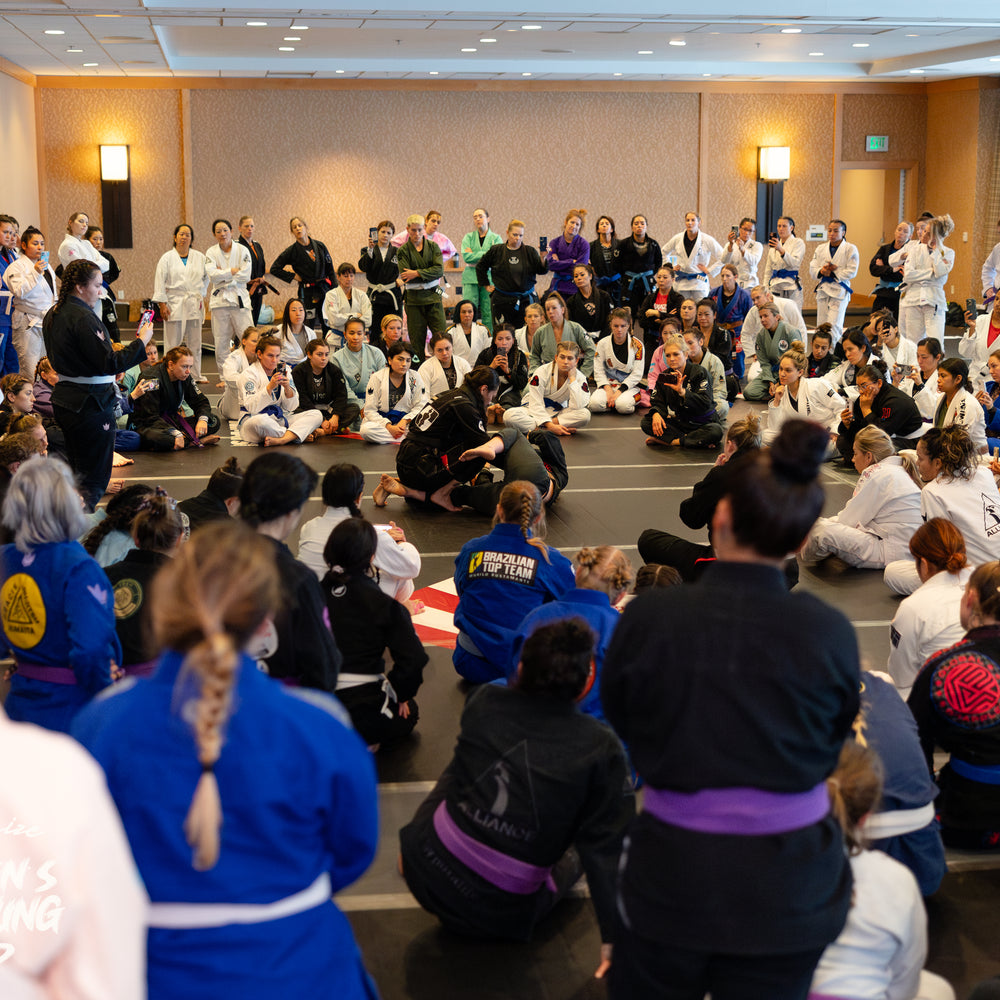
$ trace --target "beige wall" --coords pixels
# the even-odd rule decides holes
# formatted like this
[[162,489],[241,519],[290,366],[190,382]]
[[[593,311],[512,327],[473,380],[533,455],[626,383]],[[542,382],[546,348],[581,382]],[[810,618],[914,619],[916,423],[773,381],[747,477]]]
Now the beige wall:
[[981,292],[980,278],[982,263],[1000,238],[997,229],[997,224],[1000,213],[996,212],[998,191],[992,191],[994,201],[990,205],[991,185],[1000,184],[1000,179],[997,175],[1000,170],[1000,85],[979,91],[980,106],[977,148],[976,189],[976,211],[974,234],[970,234],[973,250],[971,281],[973,290],[971,294],[978,297]]
[[39,220],[39,179],[36,135],[35,92],[32,86],[0,71],[0,134],[3,138],[5,152],[3,171],[3,193],[0,199],[0,213],[9,214],[17,218],[23,231],[29,225],[37,225]]
[[[187,207],[199,249],[209,246],[211,219],[253,213],[269,259],[290,242],[288,218],[305,214],[315,236],[327,243],[336,262],[356,259],[369,227],[387,216],[401,228],[408,213],[435,207],[445,215],[442,230],[457,243],[471,226],[471,211],[485,203],[499,232],[514,215],[526,221],[528,240],[557,234],[567,208],[589,208],[588,237],[600,212],[612,214],[623,236],[635,211],[647,214],[651,236],[663,241],[681,229],[683,212],[697,206],[706,231],[721,240],[734,219],[754,212],[757,145],[786,144],[792,148],[791,179],[785,184],[784,205],[803,236],[809,223],[825,223],[832,213],[841,163],[911,161],[917,165],[920,204],[949,211],[970,234],[970,244],[955,243],[963,270],[956,272],[956,289],[969,285],[973,242],[986,230],[975,219],[977,174],[989,168],[988,135],[1000,92],[990,89],[933,93],[927,85],[887,86],[858,94],[814,85],[688,85],[615,88],[597,85],[423,89],[412,85],[359,87],[273,85],[255,81],[219,86],[169,81],[80,89],[40,80],[49,240],[60,237],[69,213],[81,209],[100,217],[96,145],[103,141],[128,142],[132,147],[135,250],[117,253],[124,270],[121,285],[129,299],[150,293],[154,267]],[[889,157],[862,153],[865,134],[890,134]],[[839,210],[850,223],[850,205]],[[859,247],[865,261],[873,248]],[[955,128],[963,120],[979,127]]]
[[[183,183],[179,90],[41,90],[47,209],[44,231],[53,256],[61,241],[70,214],[84,210],[96,225],[101,218],[99,144],[129,144],[134,250],[110,248],[123,273],[115,289],[121,299],[137,299],[150,296],[156,261],[171,245],[172,228],[180,221]],[[208,230],[198,234],[200,247]],[[234,186],[239,186],[239,173],[233,175]]]

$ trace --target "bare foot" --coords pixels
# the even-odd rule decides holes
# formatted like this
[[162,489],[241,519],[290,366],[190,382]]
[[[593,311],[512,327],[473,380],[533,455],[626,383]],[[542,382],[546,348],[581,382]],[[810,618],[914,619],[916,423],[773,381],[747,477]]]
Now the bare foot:
[[425,605],[422,601],[411,599],[404,602],[412,617],[413,616],[423,613],[426,609]]
[[181,435],[179,435],[174,438],[174,450],[182,450],[185,448],[186,444],[184,437]]
[[225,387],[225,381],[216,383],[216,388],[220,389],[224,389]]
[[373,501],[376,507],[385,507],[388,501],[389,491],[380,483],[373,489]]
[[316,440],[317,435],[321,432],[315,431],[306,436],[303,443],[311,443]]
[[134,460],[115,452],[113,458],[113,467],[121,467],[134,464]]
[[213,435],[208,435],[204,436],[199,439],[201,444],[206,447],[217,445],[221,439],[219,434],[215,434]]
[[646,438],[646,442],[645,442],[647,446],[661,446],[666,443],[661,439],[656,437],[651,436]]
[[384,474],[381,477],[380,484],[387,493],[401,497],[407,497],[407,492],[406,487],[397,479],[388,475]]
[[282,438],[277,438],[270,436],[265,436],[261,446],[266,447],[278,446],[284,443]]
[[462,509],[454,505],[450,500],[450,495],[453,489],[458,485],[456,481],[451,481],[429,496],[430,502],[434,503],[451,512],[458,512]]
[[122,479],[111,479],[105,492],[108,494],[116,494],[121,492],[125,485],[126,480]]

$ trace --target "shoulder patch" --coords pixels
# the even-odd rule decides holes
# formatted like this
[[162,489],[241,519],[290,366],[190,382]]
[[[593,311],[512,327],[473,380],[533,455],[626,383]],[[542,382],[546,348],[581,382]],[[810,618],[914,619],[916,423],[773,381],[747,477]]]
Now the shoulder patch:
[[536,387],[540,384],[539,379],[537,374],[532,377],[532,378],[529,384],[532,386]]
[[247,380],[244,385],[244,391],[247,393],[252,393],[255,387],[255,384],[253,380]]

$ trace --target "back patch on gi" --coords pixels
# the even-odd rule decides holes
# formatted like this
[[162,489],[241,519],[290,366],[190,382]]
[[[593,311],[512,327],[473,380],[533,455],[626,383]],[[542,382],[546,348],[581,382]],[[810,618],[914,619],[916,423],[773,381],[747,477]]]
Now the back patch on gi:
[[534,585],[538,569],[538,559],[531,556],[486,550],[473,553],[470,558],[469,567],[469,578],[476,580],[493,580],[517,583],[528,586]]

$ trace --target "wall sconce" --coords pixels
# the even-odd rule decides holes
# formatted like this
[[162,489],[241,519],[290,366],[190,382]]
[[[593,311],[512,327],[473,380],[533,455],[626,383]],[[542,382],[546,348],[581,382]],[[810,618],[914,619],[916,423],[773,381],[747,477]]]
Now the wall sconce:
[[757,213],[758,238],[766,247],[770,236],[776,232],[777,219],[781,217],[783,210],[783,183],[789,179],[790,147],[772,147],[760,146],[758,151]]
[[758,179],[767,182],[784,181],[789,179],[790,147],[763,147],[758,147]]
[[102,224],[106,247],[132,249],[131,185],[130,178],[129,146],[125,145],[99,145],[102,206]]
[[100,145],[101,177],[102,181],[125,181],[129,179],[128,145]]

